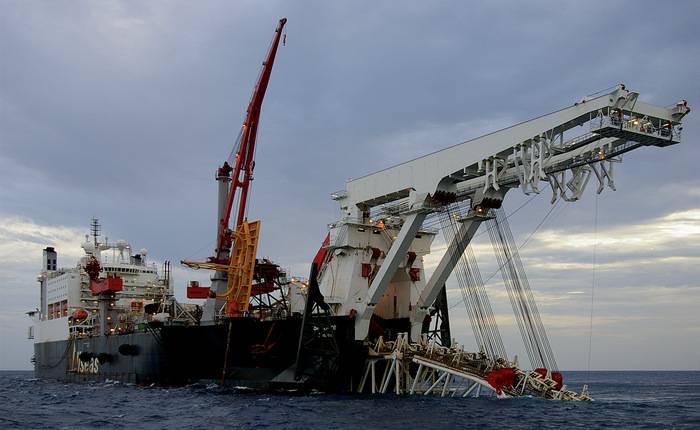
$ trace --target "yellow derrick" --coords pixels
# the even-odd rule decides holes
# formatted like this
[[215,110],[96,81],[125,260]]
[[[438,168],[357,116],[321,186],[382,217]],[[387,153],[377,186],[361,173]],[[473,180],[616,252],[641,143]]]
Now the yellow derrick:
[[248,310],[254,272],[261,221],[257,220],[251,222],[245,221],[232,233],[233,239],[232,248],[229,265],[209,262],[182,261],[182,264],[195,269],[203,269],[227,272],[227,291],[222,294],[217,294],[217,298],[226,300],[225,316],[239,316]]

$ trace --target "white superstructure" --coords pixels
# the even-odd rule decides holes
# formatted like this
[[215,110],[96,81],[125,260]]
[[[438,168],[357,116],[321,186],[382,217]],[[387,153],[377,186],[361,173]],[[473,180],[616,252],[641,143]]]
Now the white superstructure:
[[[40,305],[38,309],[28,313],[34,322],[28,334],[37,343],[68,339],[71,331],[86,335],[97,335],[100,323],[99,297],[93,295],[89,287],[90,281],[85,268],[89,258],[94,256],[102,266],[101,278],[117,276],[123,279],[123,290],[116,293],[108,306],[119,317],[104,323],[117,332],[125,330],[128,324],[132,324],[135,316],[143,318],[145,306],[154,303],[169,303],[174,295],[167,262],[165,268],[165,276],[160,277],[155,262],[147,262],[147,251],[143,249],[133,255],[131,245],[122,240],[112,243],[107,240],[99,241],[99,225],[93,220],[93,237],[86,235],[82,247],[85,253],[74,267],[62,268],[58,266],[58,252],[52,247],[45,248],[43,254],[43,266],[38,278],[40,286]],[[84,318],[73,318],[84,311],[88,316]],[[122,319],[122,315],[130,317]]]

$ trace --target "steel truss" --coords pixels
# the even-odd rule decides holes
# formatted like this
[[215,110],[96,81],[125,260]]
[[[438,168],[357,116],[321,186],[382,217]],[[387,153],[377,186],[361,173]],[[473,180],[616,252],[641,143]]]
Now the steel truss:
[[431,310],[423,322],[422,330],[422,334],[427,336],[428,341],[435,339],[439,345],[448,347],[451,346],[451,333],[449,317],[449,311],[446,292],[446,286],[443,286],[434,302]]
[[[524,396],[531,396],[549,399],[576,401],[591,401],[586,385],[580,393],[568,390],[564,386],[558,387],[558,383],[552,379],[550,373],[543,375],[534,371],[526,371],[518,368],[516,363],[511,363],[501,358],[494,360],[482,353],[465,352],[463,346],[456,343],[450,347],[439,346],[435,340],[428,341],[425,336],[417,343],[409,342],[408,333],[400,333],[395,341],[385,341],[380,337],[370,350],[370,355],[365,364],[363,375],[357,388],[358,394],[367,391],[373,394],[393,393],[397,395],[433,395],[443,397],[476,397],[487,395],[505,398]],[[489,380],[489,375],[504,368],[513,373],[513,383],[503,386],[494,386]]]

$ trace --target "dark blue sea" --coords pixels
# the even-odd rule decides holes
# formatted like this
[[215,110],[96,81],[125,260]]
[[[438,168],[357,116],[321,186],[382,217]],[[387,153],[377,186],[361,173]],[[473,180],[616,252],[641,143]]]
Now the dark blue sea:
[[383,397],[327,395],[323,394],[305,395],[274,394],[238,391],[211,386],[197,385],[180,388],[143,387],[112,383],[72,384],[35,380],[31,372],[0,372],[0,429],[43,429],[47,428],[78,429],[177,429],[181,428],[274,429],[382,429],[541,428],[677,428],[700,429],[700,372],[564,372],[565,381],[569,387],[578,391],[583,383],[589,383],[594,402],[576,403],[525,398],[501,400],[494,398],[477,399],[387,396]]

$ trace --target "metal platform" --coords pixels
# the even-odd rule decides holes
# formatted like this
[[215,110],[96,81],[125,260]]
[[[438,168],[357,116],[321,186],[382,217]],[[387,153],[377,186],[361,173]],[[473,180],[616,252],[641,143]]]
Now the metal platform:
[[621,139],[627,141],[637,142],[647,146],[656,146],[663,147],[679,143],[681,142],[682,127],[659,121],[655,124],[652,120],[633,118],[626,120],[607,115],[601,115],[590,122],[590,131],[595,134],[605,137]]

